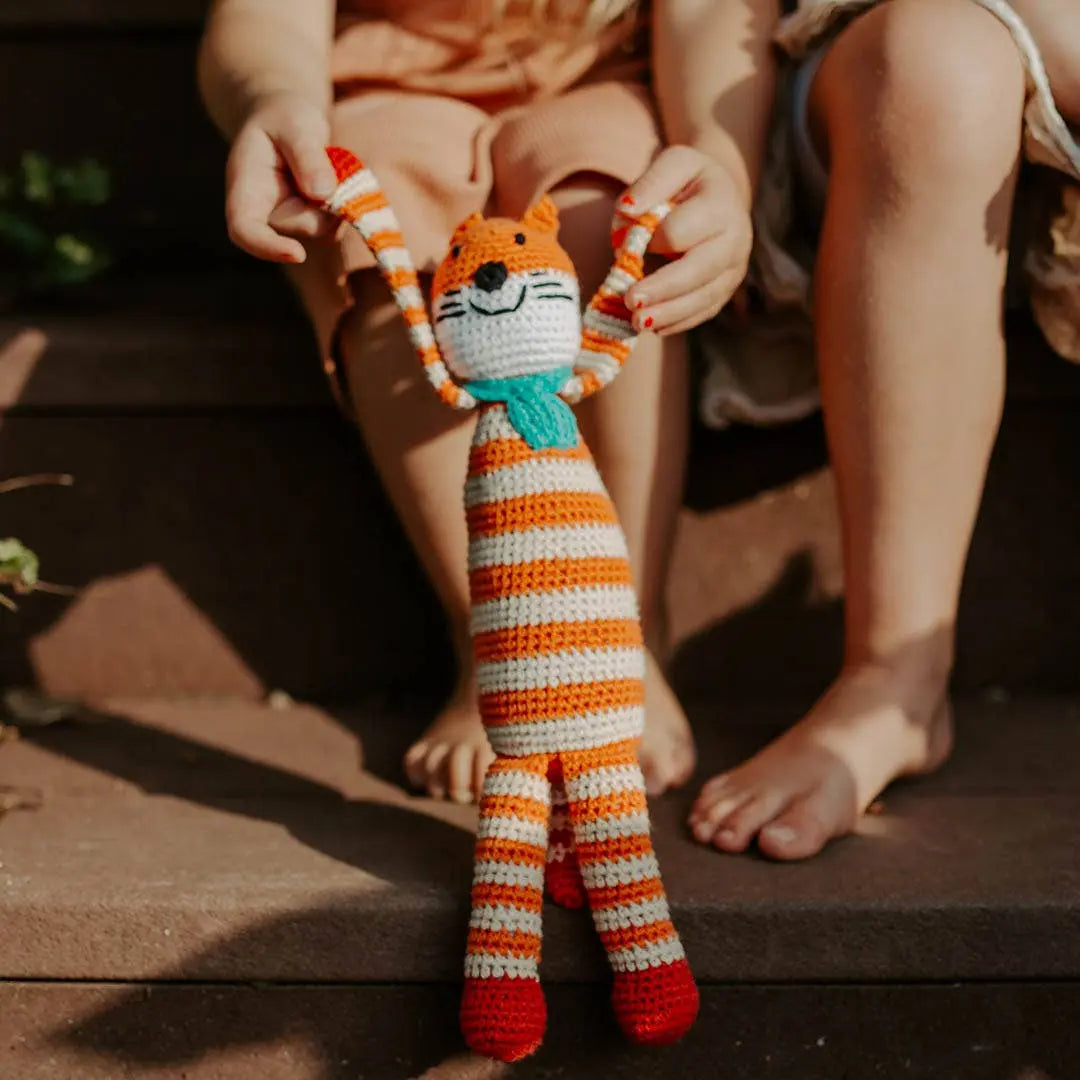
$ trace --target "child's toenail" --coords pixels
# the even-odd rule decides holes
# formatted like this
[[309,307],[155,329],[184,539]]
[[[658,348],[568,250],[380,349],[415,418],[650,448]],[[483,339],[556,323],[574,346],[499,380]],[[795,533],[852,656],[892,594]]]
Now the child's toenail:
[[734,844],[736,840],[736,836],[733,830],[729,829],[723,829],[718,833],[717,838],[722,844]]
[[467,791],[452,791],[450,797],[453,802],[460,804],[469,804],[472,800],[471,794]]
[[792,843],[797,837],[797,833],[795,829],[789,826],[781,825],[771,825],[764,830],[764,834],[771,840],[779,844],[784,845]]
[[693,823],[693,831],[697,840],[701,842],[707,842],[711,834],[711,830],[708,822],[703,821]]

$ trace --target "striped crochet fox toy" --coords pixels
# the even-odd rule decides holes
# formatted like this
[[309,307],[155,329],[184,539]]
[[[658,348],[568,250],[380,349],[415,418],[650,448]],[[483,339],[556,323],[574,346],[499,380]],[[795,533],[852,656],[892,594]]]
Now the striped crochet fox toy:
[[643,645],[624,536],[570,406],[613,380],[630,353],[634,336],[622,295],[642,274],[644,250],[668,206],[620,223],[615,264],[582,318],[574,266],[557,241],[558,215],[546,197],[517,221],[470,216],[456,231],[433,283],[434,330],[399,225],[373,174],[346,150],[328,150],[340,182],[328,208],[356,227],[372,250],[408,325],[410,336],[434,389],[451,407],[479,410],[464,495],[470,542],[469,566],[481,712],[495,757],[482,790],[461,1018],[466,1041],[474,1051],[505,1061],[519,1060],[539,1048],[546,1025],[546,1006],[538,975],[543,890],[570,908],[588,903],[614,972],[613,1005],[627,1036],[646,1045],[672,1042],[688,1030],[698,1011],[698,993],[670,915],[651,842],[644,786],[636,755],[643,722]]

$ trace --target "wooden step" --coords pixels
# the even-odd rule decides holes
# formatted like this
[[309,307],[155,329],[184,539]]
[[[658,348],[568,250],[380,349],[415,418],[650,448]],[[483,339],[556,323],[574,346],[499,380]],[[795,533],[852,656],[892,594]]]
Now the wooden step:
[[294,413],[331,410],[331,396],[319,366],[313,335],[294,295],[279,270],[251,261],[246,266],[160,271],[151,275],[118,275],[90,284],[62,302],[47,301],[0,316],[0,416],[178,414],[257,410]]
[[[1072,1080],[1080,1051],[1075,1018],[1080,1008],[1080,989],[1073,983],[998,984],[703,986],[699,1024],[681,1044],[651,1052],[629,1048],[613,1027],[602,987],[560,984],[548,989],[549,1032],[537,1057],[512,1068],[514,1080],[671,1080],[722,1076],[727,1080],[831,1080],[872,1077],[876,1080]],[[285,986],[0,982],[0,1039],[17,1080],[55,1080],[59,1076],[101,1080],[492,1080],[509,1072],[463,1053],[455,1022],[458,994],[456,986],[289,985]]]
[[48,25],[37,29],[30,18],[26,27],[0,25],[0,99],[20,105],[7,110],[0,131],[0,163],[6,170],[27,150],[39,151],[62,163],[92,156],[110,171],[113,195],[108,205],[84,217],[83,225],[102,236],[117,259],[162,269],[180,257],[197,266],[233,255],[225,234],[223,212],[224,144],[205,116],[194,84],[198,25],[102,32],[77,26],[64,29]]
[[[441,620],[353,430],[332,406],[303,318],[275,270],[223,269],[197,276],[183,272],[101,283],[85,293],[80,304],[0,317],[0,468],[5,476],[54,472],[74,474],[75,487],[33,489],[4,496],[5,529],[39,550],[46,579],[83,590],[75,599],[41,595],[24,598],[19,615],[0,617],[0,684],[36,682],[52,693],[82,697],[219,693],[256,697],[274,686],[321,700],[345,700],[392,683],[445,686],[450,665]],[[778,676],[789,689],[821,687],[839,665],[842,579],[833,489],[819,420],[776,431],[696,432],[670,587],[677,684],[688,695],[774,691]],[[1075,657],[1080,634],[1074,537],[1080,535],[1075,410],[1080,371],[1048,357],[1030,338],[1017,338],[1006,419],[993,462],[963,599],[957,686],[1070,691],[1080,687]]]
[[[75,723],[40,729],[0,748],[0,768],[39,808],[9,812],[0,823],[0,1047],[20,1080],[48,1077],[47,1064],[81,1077],[145,1076],[334,1078],[413,1076],[461,1051],[454,1023],[472,849],[473,810],[410,797],[401,789],[398,762],[422,717],[372,708],[345,713],[298,706],[276,709],[233,702],[116,701]],[[691,845],[681,825],[694,787],[654,803],[656,842],[676,917],[704,992],[704,1015],[691,1039],[678,1049],[648,1056],[622,1049],[607,1020],[605,967],[582,914],[548,911],[544,976],[551,990],[553,1039],[526,1076],[595,1076],[599,1051],[611,1055],[611,1075],[710,1075],[703,1062],[730,1062],[736,1079],[873,1076],[1070,1078],[1078,1043],[1071,1017],[1080,1001],[1080,863],[1074,858],[1080,799],[1068,768],[1080,745],[1077,699],[1030,699],[1007,703],[959,701],[957,754],[937,775],[894,788],[854,837],[832,845],[822,857],[796,866],[722,855]],[[692,711],[701,742],[702,776],[740,760],[798,713],[805,701],[756,699],[753,703],[698,701]]]
[[152,5],[136,0],[8,0],[0,12],[0,31],[31,31],[51,33],[81,31],[92,31],[104,35],[180,27],[189,33],[201,24],[209,7],[209,0],[156,0]]

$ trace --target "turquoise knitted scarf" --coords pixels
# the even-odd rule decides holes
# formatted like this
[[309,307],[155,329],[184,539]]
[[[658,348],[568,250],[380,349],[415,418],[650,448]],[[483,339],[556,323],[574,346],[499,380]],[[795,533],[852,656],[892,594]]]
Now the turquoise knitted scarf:
[[477,380],[466,383],[465,388],[479,401],[505,403],[509,422],[533,450],[553,448],[572,449],[578,443],[578,429],[573,410],[557,394],[572,375],[571,367],[562,367],[535,374],[502,379]]

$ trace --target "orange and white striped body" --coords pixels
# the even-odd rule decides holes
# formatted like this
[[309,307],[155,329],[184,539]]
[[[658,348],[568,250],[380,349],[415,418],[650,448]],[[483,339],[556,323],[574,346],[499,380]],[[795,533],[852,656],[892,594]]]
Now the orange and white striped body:
[[644,250],[666,208],[627,223],[612,271],[582,318],[574,269],[556,239],[558,214],[546,198],[518,221],[472,217],[457,230],[433,283],[434,331],[396,222],[371,174],[343,151],[330,151],[342,183],[329,205],[367,238],[409,326],[411,338],[437,392],[452,406],[479,409],[465,483],[472,621],[482,717],[495,754],[482,794],[462,1011],[463,1030],[472,1049],[503,1060],[519,1060],[540,1046],[547,1014],[538,975],[543,888],[568,907],[588,903],[615,974],[613,1002],[622,1027],[637,1041],[660,1044],[682,1036],[697,1014],[698,994],[671,918],[651,843],[645,789],[636,754],[644,719],[644,649],[626,544],[610,497],[567,405],[610,383],[628,357],[634,336],[621,295],[641,275]]

